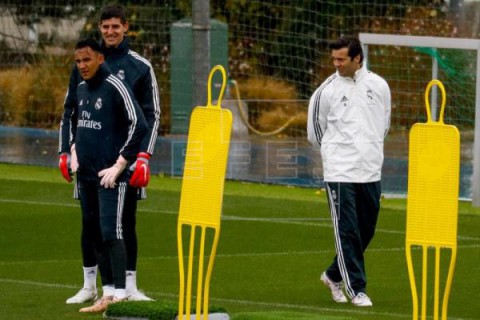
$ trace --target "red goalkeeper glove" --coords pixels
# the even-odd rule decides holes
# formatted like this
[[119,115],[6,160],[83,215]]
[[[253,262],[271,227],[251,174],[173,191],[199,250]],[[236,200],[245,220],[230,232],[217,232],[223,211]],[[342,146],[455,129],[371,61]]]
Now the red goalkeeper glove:
[[130,186],[137,188],[144,187],[148,185],[150,177],[150,171],[149,167],[148,162],[151,156],[145,152],[141,152],[137,154],[137,159],[134,164],[129,169],[134,172],[131,177],[129,182]]
[[59,161],[59,168],[61,172],[62,175],[67,182],[72,182],[73,180],[72,178],[73,174],[71,170],[70,165],[71,160],[70,158],[70,154],[66,153],[62,153],[60,156]]

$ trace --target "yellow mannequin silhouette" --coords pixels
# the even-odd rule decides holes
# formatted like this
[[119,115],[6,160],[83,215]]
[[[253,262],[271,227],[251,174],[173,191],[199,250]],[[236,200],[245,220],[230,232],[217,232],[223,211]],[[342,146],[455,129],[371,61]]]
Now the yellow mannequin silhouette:
[[[196,298],[196,319],[200,319],[201,312],[203,308],[203,319],[208,320],[209,287],[220,230],[220,220],[222,205],[224,184],[232,123],[232,116],[229,110],[221,108],[221,102],[226,84],[226,75],[223,66],[217,65],[211,70],[208,81],[208,99],[207,106],[196,106],[192,112],[190,123],[183,179],[177,230],[177,237],[180,279],[179,302],[179,319],[190,319],[192,292],[196,231],[200,229],[200,238],[196,281],[197,285]],[[217,105],[211,105],[211,83],[213,75],[217,71],[221,71],[223,82]],[[207,228],[213,230],[214,234],[206,273],[204,273],[204,259]],[[183,251],[183,230],[189,228],[190,237],[188,243],[188,265],[185,284],[185,269]]]
[[[437,80],[431,80],[425,91],[425,98],[428,122],[414,124],[410,132],[407,209],[406,252],[408,270],[413,300],[413,320],[419,319],[418,296],[412,258],[412,247],[420,247],[422,251],[422,261],[421,320],[427,319],[427,307],[428,249],[433,248],[435,257],[433,319],[438,320],[439,316],[440,276],[441,248],[451,249],[450,262],[445,283],[442,307],[442,320],[447,320],[447,305],[453,277],[457,250],[457,235],[459,180],[460,146],[460,134],[456,127],[451,125],[445,125],[443,121],[446,98],[445,90],[442,83]],[[442,94],[442,101],[441,110],[438,122],[432,121],[428,94],[433,85],[437,85],[440,89]]]

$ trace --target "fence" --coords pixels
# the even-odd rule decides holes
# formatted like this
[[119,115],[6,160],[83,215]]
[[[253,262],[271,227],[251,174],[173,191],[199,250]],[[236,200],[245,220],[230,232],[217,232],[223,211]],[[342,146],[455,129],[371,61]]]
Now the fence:
[[[336,2],[320,0],[290,1],[239,1],[211,0],[210,5],[210,17],[227,25],[228,67],[230,98],[236,101],[233,107],[244,106],[248,136],[256,139],[295,140],[304,144],[307,101],[317,86],[333,71],[327,47],[329,41],[343,34],[373,33],[464,38],[478,38],[480,31],[479,5],[472,1],[370,1],[351,0]],[[63,99],[72,65],[72,47],[77,39],[88,34],[98,37],[96,26],[99,11],[108,1],[78,1],[72,2],[39,0],[21,1],[5,0],[0,3],[0,124],[5,126],[28,127],[57,130],[63,107]],[[439,60],[439,73],[446,86],[449,96],[445,121],[459,127],[462,133],[462,163],[468,172],[471,165],[475,107],[475,73],[476,57],[467,52],[376,46],[369,50],[372,70],[384,76],[392,88],[393,100],[392,127],[387,142],[386,156],[390,159],[405,159],[406,134],[413,123],[424,120],[423,92],[432,74],[432,56]],[[168,138],[171,134],[172,97],[171,68],[171,27],[175,22],[192,17],[192,1],[161,1],[121,1],[129,11],[130,30],[128,35],[133,48],[152,62],[161,90],[162,115],[160,136]],[[394,174],[397,180],[406,179],[406,171],[400,164]]]

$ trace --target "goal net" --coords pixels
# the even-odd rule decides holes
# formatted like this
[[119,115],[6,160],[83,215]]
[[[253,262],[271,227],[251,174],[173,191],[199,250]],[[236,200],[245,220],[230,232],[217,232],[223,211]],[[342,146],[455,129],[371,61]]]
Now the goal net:
[[[479,188],[476,177],[480,174],[475,150],[479,150],[478,141],[480,126],[476,125],[480,107],[480,83],[477,79],[480,72],[480,63],[478,58],[480,54],[480,41],[473,39],[453,39],[453,38],[360,33],[359,37],[363,44],[369,67],[385,77],[389,84],[392,92],[392,127],[394,128],[387,138],[386,158],[395,163],[392,167],[397,169],[402,177],[407,178],[404,172],[408,159],[408,133],[411,126],[417,122],[426,122],[426,104],[424,98],[426,86],[431,79],[438,79],[445,85],[447,96],[444,118],[445,123],[455,125],[460,131],[462,136],[461,171],[461,195],[468,198],[473,197],[474,203],[480,199]],[[432,114],[432,120],[437,121],[442,97],[437,94],[436,90],[432,90],[429,100]]]

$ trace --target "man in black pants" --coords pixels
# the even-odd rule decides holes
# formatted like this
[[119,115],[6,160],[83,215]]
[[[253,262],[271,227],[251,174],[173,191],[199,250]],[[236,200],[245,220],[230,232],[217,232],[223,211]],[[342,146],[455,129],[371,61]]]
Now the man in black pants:
[[363,51],[359,40],[355,37],[343,36],[330,45],[332,60],[337,72],[329,77],[313,94],[309,103],[307,129],[308,139],[311,144],[320,148],[322,158],[327,196],[334,229],[336,255],[331,265],[321,276],[321,281],[330,289],[333,300],[339,303],[348,302],[342,288],[343,284],[347,294],[355,306],[363,307],[372,306],[372,302],[365,292],[367,283],[364,259],[364,253],[374,235],[380,206],[381,187],[380,183],[383,160],[383,143],[390,124],[391,102],[389,86],[383,78],[366,69],[363,59]]
[[[83,312],[100,312],[105,310],[109,303],[126,300],[126,254],[123,240],[122,219],[124,201],[130,174],[126,169],[129,163],[135,159],[141,141],[147,130],[147,124],[138,104],[130,90],[123,81],[112,75],[104,60],[99,44],[93,39],[78,41],[75,51],[75,62],[78,70],[84,81],[79,84],[76,90],[76,103],[71,118],[72,124],[70,132],[61,132],[62,135],[71,135],[72,145],[70,149],[76,155],[75,164],[83,218],[91,220],[90,236],[95,239],[94,243],[98,256],[104,296],[91,307],[79,309]],[[69,171],[68,154],[63,153],[60,157],[60,169],[65,178],[69,180]]]
[[[149,169],[148,162],[154,150],[159,125],[160,115],[159,97],[156,79],[151,64],[144,58],[129,48],[128,40],[125,35],[129,26],[124,8],[114,5],[105,7],[101,13],[98,27],[102,36],[101,49],[112,72],[127,83],[139,104],[148,124],[148,131],[141,143],[130,185],[127,189],[123,218],[124,236],[127,255],[127,292],[128,300],[138,301],[153,300],[137,289],[136,273],[138,249],[136,231],[136,222],[137,200],[146,198],[146,193],[144,187],[148,184],[149,176]],[[84,285],[80,291],[66,301],[67,304],[74,303],[82,303],[93,300],[97,297],[96,279],[97,275],[97,261],[92,237],[90,235],[91,222],[83,218],[82,223],[82,235],[81,244],[83,261]],[[69,88],[64,105],[65,109],[61,125],[62,131],[69,132],[71,124],[70,118],[76,100],[75,89],[81,80],[78,70],[74,69],[71,75]],[[70,153],[69,147],[71,143],[68,136],[60,141],[59,153]],[[72,159],[75,155],[72,151]]]

